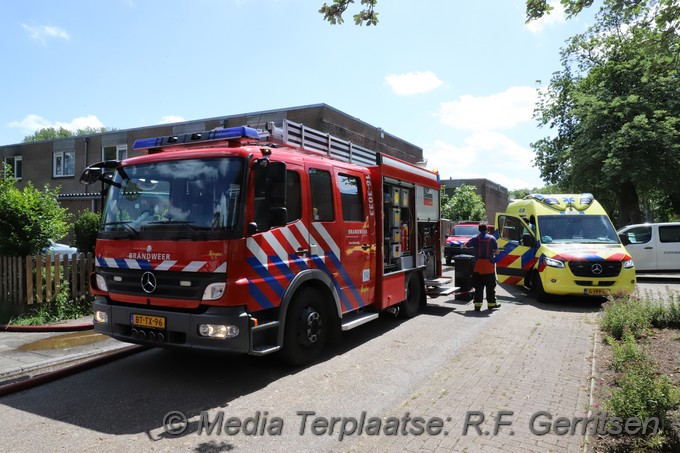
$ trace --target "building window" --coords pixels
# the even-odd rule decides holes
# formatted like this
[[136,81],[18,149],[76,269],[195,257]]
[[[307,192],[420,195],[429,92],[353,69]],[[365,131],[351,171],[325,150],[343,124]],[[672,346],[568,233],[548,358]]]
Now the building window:
[[11,157],[6,157],[4,161],[10,168],[13,174],[14,178],[19,180],[22,179],[22,156],[13,156]]
[[111,160],[121,161],[127,158],[127,144],[123,144],[119,145],[106,146],[102,148],[102,160],[106,161]]
[[75,172],[75,151],[71,151],[63,152],[54,152],[53,157],[53,177],[59,177],[74,176]]

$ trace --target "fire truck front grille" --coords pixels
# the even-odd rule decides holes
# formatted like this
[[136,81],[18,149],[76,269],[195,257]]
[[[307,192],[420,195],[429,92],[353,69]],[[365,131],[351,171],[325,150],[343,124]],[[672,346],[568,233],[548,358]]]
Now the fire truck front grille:
[[581,277],[599,278],[616,277],[620,274],[622,266],[622,262],[616,261],[569,261],[569,267],[574,276]]
[[152,291],[148,292],[152,287],[147,284],[145,288],[142,284],[142,277],[146,271],[131,269],[114,269],[98,268],[96,273],[104,277],[109,291],[121,294],[161,297],[175,299],[200,300],[208,284],[226,281],[226,273],[194,272],[172,272],[164,271],[152,272],[155,279],[155,286]]

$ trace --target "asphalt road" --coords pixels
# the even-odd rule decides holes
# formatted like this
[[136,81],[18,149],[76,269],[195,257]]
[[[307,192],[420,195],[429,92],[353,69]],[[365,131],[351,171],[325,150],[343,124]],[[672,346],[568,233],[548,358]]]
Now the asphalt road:
[[[600,308],[597,303],[563,299],[551,307],[539,307],[521,288],[499,288],[499,299],[507,306],[491,314],[474,314],[471,304],[447,298],[432,299],[425,313],[407,321],[386,317],[343,334],[341,345],[330,350],[318,363],[303,369],[289,368],[271,357],[262,358],[180,353],[166,350],[152,349],[74,376],[0,399],[0,444],[5,451],[105,452],[142,451],[254,451],[364,451],[359,436],[348,436],[342,440],[326,426],[335,418],[385,417],[389,413],[404,412],[409,401],[420,398],[427,382],[441,370],[446,369],[463,353],[475,347],[472,338],[483,338],[502,325],[509,325],[522,307],[542,310],[554,322],[559,323],[562,316],[573,318],[575,313],[585,325],[592,325]],[[680,290],[680,281],[658,279],[640,281],[640,289],[660,292]],[[241,424],[239,436],[206,432],[218,421],[223,429]],[[181,427],[182,416],[189,422],[181,435],[172,435],[167,431]],[[412,416],[433,416],[423,412]]]

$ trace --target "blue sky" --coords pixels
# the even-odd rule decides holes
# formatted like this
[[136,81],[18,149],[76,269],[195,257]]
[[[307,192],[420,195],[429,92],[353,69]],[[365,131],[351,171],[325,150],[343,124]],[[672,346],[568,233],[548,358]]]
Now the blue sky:
[[355,27],[349,10],[344,25],[329,25],[318,12],[324,0],[5,0],[0,18],[0,56],[3,68],[0,72],[0,146],[18,142],[41,127],[63,127],[74,129],[90,126],[122,129],[313,104],[325,103],[423,148],[428,168],[439,170],[442,178],[487,178],[510,189],[543,187],[529,144],[551,133],[531,118],[539,88],[548,84],[551,74],[560,69],[559,52],[568,37],[584,31],[593,22],[594,9],[568,21],[559,6],[548,18],[526,25],[524,18],[525,0],[489,0],[482,2],[443,0],[379,0],[379,26]]

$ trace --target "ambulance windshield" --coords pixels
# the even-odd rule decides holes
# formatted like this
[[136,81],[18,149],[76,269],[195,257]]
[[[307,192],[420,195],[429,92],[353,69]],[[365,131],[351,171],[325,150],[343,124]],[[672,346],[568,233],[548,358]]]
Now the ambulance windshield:
[[538,216],[538,229],[540,236],[540,240],[544,243],[599,243],[612,244],[619,243],[619,239],[613,226],[607,217],[603,215],[565,215],[543,216]]
[[99,237],[111,239],[133,239],[138,238],[164,240],[189,239],[202,240],[231,238],[241,234],[242,192],[244,161],[240,158],[211,158],[199,159],[177,160],[121,167],[114,175],[108,195]]

